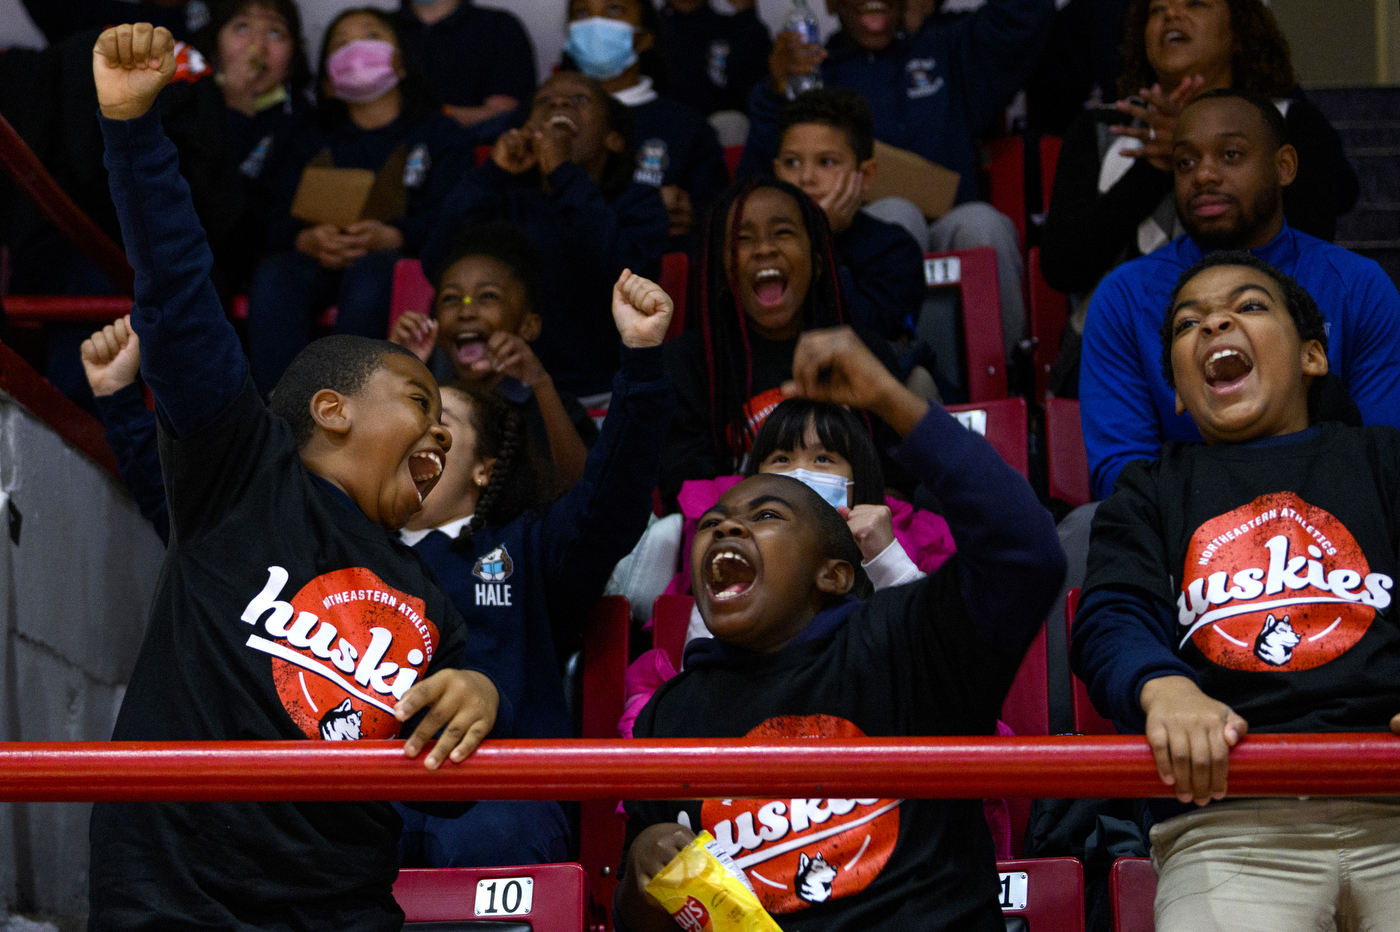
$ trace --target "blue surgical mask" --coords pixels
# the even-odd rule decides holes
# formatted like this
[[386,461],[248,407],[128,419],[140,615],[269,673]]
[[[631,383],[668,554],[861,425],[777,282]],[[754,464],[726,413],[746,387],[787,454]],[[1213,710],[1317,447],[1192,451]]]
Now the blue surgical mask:
[[841,476],[798,468],[784,474],[803,483],[813,490],[834,508],[849,507],[849,497],[848,488],[854,483]]
[[566,51],[584,74],[599,80],[615,78],[638,60],[633,48],[634,27],[622,21],[601,17],[591,17],[570,23]]

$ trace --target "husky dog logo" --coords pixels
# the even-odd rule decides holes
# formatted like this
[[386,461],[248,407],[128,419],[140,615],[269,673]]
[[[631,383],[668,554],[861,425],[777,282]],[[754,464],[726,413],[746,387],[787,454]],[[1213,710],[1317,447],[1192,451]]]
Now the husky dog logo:
[[361,736],[361,712],[352,708],[351,701],[347,698],[328,712],[320,721],[319,727],[322,740],[359,740]]
[[1301,638],[1291,626],[1289,615],[1277,620],[1273,614],[1268,614],[1264,627],[1255,641],[1253,648],[1254,654],[1265,662],[1274,666],[1285,666],[1292,658],[1294,648],[1301,642]]
[[824,902],[831,898],[833,882],[837,875],[837,871],[827,863],[820,852],[814,858],[810,858],[803,852],[799,856],[796,878],[796,891],[799,898],[808,903],[817,903]]
[[473,569],[473,575],[484,582],[501,582],[508,578],[513,570],[513,563],[504,545],[501,545],[478,559]]

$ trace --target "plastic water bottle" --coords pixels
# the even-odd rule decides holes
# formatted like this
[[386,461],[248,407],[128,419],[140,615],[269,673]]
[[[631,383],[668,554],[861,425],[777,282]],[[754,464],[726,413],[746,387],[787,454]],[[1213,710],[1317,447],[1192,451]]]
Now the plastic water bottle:
[[[784,30],[796,33],[805,44],[820,44],[821,40],[820,32],[816,18],[809,8],[806,0],[792,0],[792,6],[784,24]],[[787,97],[792,100],[807,90],[820,89],[823,85],[819,70],[806,74],[789,76],[787,80]]]

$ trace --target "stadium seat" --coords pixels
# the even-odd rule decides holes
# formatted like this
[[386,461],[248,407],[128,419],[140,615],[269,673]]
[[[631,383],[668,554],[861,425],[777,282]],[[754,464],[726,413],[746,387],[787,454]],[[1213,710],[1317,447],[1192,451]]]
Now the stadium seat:
[[426,279],[419,260],[406,258],[400,260],[395,264],[389,314],[389,331],[392,332],[393,327],[399,316],[407,310],[430,315],[435,292],[433,285]]
[[[627,598],[609,595],[597,603],[586,626],[581,713],[581,738],[616,738],[625,698],[624,677],[629,659],[630,611]],[[579,858],[591,895],[589,910],[590,926],[610,927],[611,905],[625,839],[625,820],[617,813],[618,800],[585,800],[580,803],[580,835]]]
[[1114,932],[1155,932],[1154,906],[1157,884],[1157,877],[1150,859],[1125,857],[1116,860],[1110,871],[1110,895]]
[[1051,398],[1046,402],[1046,446],[1049,495],[1077,508],[1091,501],[1090,476],[1080,417],[1080,408],[1078,400]]
[[[1075,733],[1087,735],[1114,735],[1119,734],[1110,721],[1101,716],[1093,705],[1085,683],[1071,671],[1071,701]],[[1077,587],[1067,592],[1065,609],[1066,629],[1066,644],[1068,644],[1081,590]]]
[[997,862],[1001,878],[1001,905],[1010,930],[1013,917],[1022,917],[1030,932],[1084,932],[1084,882],[1082,864],[1076,858],[1058,858],[1015,860]]
[[585,932],[586,881],[583,869],[578,864],[549,864],[493,868],[411,869],[400,871],[394,886],[394,895],[406,915],[406,928],[434,932]]
[[963,337],[966,358],[968,398],[974,403],[1007,398],[1007,375],[995,250],[988,246],[925,255],[925,284],[931,289],[954,287],[960,289]]
[[[1048,685],[1048,654],[1045,628],[1043,624],[1029,647],[1003,704],[999,717],[1017,736],[1044,736],[1049,734]],[[1011,834],[1011,853],[1018,856],[1022,850],[1032,802],[1030,798],[1007,797],[1007,803]]]
[[1034,367],[1036,399],[1043,401],[1049,384],[1051,368],[1057,356],[1069,315],[1068,296],[1052,288],[1045,280],[1040,268],[1040,246],[1030,248],[1027,259],[1026,272],[1028,283],[1030,330],[1034,345]]
[[689,276],[689,258],[684,252],[673,252],[662,255],[660,286],[672,298],[674,305],[673,317],[666,336],[668,340],[684,332],[686,319]]
[[980,403],[947,406],[947,410],[971,429],[983,435],[1004,460],[1024,476],[1029,478],[1029,464],[1027,406],[1024,398],[1014,397]]
[[694,602],[693,596],[664,594],[655,599],[652,616],[653,628],[652,633],[654,647],[667,653],[675,669],[680,670],[686,635]]
[[741,144],[739,145],[733,145],[724,147],[724,158],[731,184],[737,179],[737,169],[742,157],[745,146]]
[[1011,219],[1017,228],[1021,254],[1025,255],[1027,225],[1025,139],[1020,136],[1009,136],[994,140],[983,147],[989,183],[989,201],[993,207]]

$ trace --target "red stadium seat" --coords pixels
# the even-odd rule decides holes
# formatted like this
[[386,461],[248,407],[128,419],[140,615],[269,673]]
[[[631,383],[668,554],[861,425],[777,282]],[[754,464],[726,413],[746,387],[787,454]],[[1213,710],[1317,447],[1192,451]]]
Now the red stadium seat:
[[401,259],[395,264],[389,316],[389,333],[400,315],[406,311],[412,311],[425,314],[431,314],[434,295],[434,286],[426,279],[420,261],[413,259]]
[[[629,658],[630,612],[628,601],[619,595],[600,599],[593,611],[585,631],[584,642],[581,738],[616,738],[625,698],[624,677]],[[592,894],[589,910],[591,924],[609,927],[617,869],[621,863],[626,826],[617,810],[618,800],[586,800],[580,803],[580,861]],[[537,930],[555,927],[536,925]]]
[[1044,212],[1048,212],[1059,155],[1064,141],[1061,137],[1045,135],[1040,138],[1040,166],[1042,201],[1039,209]]
[[1028,282],[1030,330],[1034,343],[1034,369],[1036,398],[1043,401],[1049,384],[1051,368],[1056,358],[1069,316],[1069,303],[1066,295],[1050,287],[1040,271],[1040,246],[1031,249],[1027,258],[1026,273]]
[[435,930],[481,930],[485,932],[512,932],[529,929],[538,932],[585,932],[586,877],[578,864],[547,864],[494,868],[409,869],[400,871],[394,886],[394,895],[406,915],[406,928],[412,929],[417,923],[431,923]]
[[1007,375],[995,250],[991,246],[925,255],[925,281],[930,290],[954,286],[960,291],[967,372],[968,397],[975,402],[1007,398]]
[[1002,910],[1006,918],[1023,916],[1031,932],[1084,932],[1084,885],[1082,865],[1076,858],[1057,858],[999,861],[998,868],[1001,875]]
[[[316,326],[325,330],[333,329],[338,318],[338,307],[333,305],[327,308],[316,320]],[[234,295],[231,317],[235,320],[246,321],[248,317],[248,303],[246,295]]]
[[680,670],[686,635],[694,603],[693,597],[684,595],[664,594],[655,599],[653,610],[653,643],[656,648],[667,653],[675,669]]
[[1004,460],[1024,476],[1029,478],[1029,467],[1027,405],[1024,399],[1016,397],[980,403],[948,406],[947,410],[955,415],[968,427],[983,435]]
[[[1085,683],[1071,671],[1072,692],[1071,697],[1075,732],[1079,734],[1092,735],[1114,735],[1118,734],[1112,723],[1100,715],[1092,703]],[[1081,590],[1076,587],[1067,592],[1065,611],[1067,645],[1069,640]]]
[[1110,871],[1110,896],[1115,932],[1155,932],[1154,906],[1157,884],[1157,876],[1149,858],[1134,858],[1124,857],[1116,860]]
[[1082,432],[1079,402],[1075,400],[1052,398],[1046,402],[1046,443],[1049,495],[1075,507],[1089,503],[1092,499],[1087,454]]
[[672,298],[674,305],[673,317],[666,336],[668,340],[684,332],[687,307],[689,272],[689,257],[681,251],[662,255],[660,286]]
[[732,183],[737,179],[737,169],[745,148],[743,143],[724,147],[724,158],[730,181]]
[[[1045,628],[1043,624],[1029,647],[1000,711],[1000,718],[1017,736],[1045,736],[1049,734],[1048,683],[1048,654]],[[1011,836],[1011,854],[1021,854],[1032,802],[1030,798],[1007,797]]]
[[1019,135],[995,139],[984,147],[989,179],[989,200],[992,206],[1010,218],[1017,227],[1021,254],[1025,254],[1027,226],[1025,139]]

